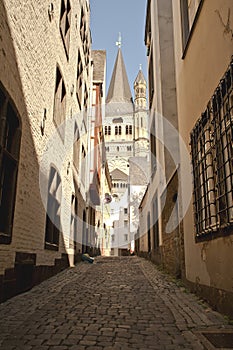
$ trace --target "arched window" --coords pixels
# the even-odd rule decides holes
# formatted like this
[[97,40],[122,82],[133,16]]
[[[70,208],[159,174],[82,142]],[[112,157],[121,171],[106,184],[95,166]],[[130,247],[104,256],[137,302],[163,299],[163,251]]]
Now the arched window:
[[111,135],[111,126],[108,126],[108,135]]
[[119,135],[121,135],[121,130],[122,130],[120,125],[119,128]]
[[115,135],[118,135],[118,126],[115,126]]
[[59,244],[59,235],[61,228],[61,223],[60,219],[61,213],[61,208],[62,188],[61,179],[59,174],[55,168],[51,166],[50,170],[48,188],[47,216],[46,217],[45,241],[45,249],[58,250]]
[[0,243],[7,244],[11,242],[13,223],[15,203],[15,199],[17,182],[17,176],[19,159],[21,136],[21,127],[20,120],[15,108],[7,95],[0,85]]

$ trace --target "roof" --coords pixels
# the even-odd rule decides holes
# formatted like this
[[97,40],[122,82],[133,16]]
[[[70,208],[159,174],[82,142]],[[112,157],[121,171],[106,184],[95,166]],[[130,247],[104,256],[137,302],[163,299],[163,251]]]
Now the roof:
[[115,180],[119,180],[128,181],[128,175],[121,171],[121,170],[117,168],[115,169],[111,172],[111,176],[113,181]]
[[113,102],[131,102],[132,104],[132,97],[130,88],[127,75],[125,66],[121,50],[119,47],[114,67],[110,84],[106,100],[106,103]]
[[135,80],[134,85],[139,83],[143,83],[146,84],[146,80],[141,69],[140,69],[138,74]]
[[103,82],[105,78],[106,57],[106,51],[104,50],[94,50],[92,51],[93,65],[93,80],[96,81]]

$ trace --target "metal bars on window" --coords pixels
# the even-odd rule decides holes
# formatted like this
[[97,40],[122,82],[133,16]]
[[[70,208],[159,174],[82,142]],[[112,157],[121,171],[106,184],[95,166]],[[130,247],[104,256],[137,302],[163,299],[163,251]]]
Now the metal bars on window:
[[233,180],[233,60],[208,105],[206,110],[196,124],[191,134],[191,149],[193,170],[194,204],[196,235],[198,237],[202,237],[217,230],[221,230],[233,225],[233,194],[232,190]]

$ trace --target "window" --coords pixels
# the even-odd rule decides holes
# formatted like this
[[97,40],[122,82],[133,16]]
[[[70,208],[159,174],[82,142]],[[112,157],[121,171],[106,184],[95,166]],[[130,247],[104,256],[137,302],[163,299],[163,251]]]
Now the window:
[[86,83],[85,82],[84,95],[84,108],[87,109],[88,105],[88,92]]
[[109,152],[109,147],[106,147],[106,152]]
[[149,107],[153,106],[152,105],[153,98],[154,94],[154,64],[153,51],[151,47],[151,54],[150,54],[148,70],[149,84],[148,83],[149,87],[148,91],[149,99]]
[[119,147],[117,145],[117,151],[119,151]]
[[[63,82],[62,76],[58,67],[57,66],[56,75],[56,82],[55,91],[54,104],[53,119],[56,125],[56,126],[60,126],[64,121],[65,120],[66,106],[66,91],[64,81]],[[63,126],[58,129],[58,131],[64,141],[64,126]]]
[[127,151],[131,151],[132,149],[132,147],[131,146],[127,146]]
[[119,135],[121,135],[121,130],[122,130],[121,126],[119,126]]
[[132,135],[132,125],[129,125],[129,134]]
[[126,243],[128,240],[128,235],[126,234],[124,234],[124,239]]
[[61,3],[60,22],[60,30],[64,46],[67,57],[67,59],[69,54],[70,36],[71,16],[71,10],[70,1],[68,0],[62,0]]
[[128,213],[128,209],[126,208],[124,208],[124,214],[127,214]]
[[150,158],[151,162],[151,174],[153,175],[155,172],[157,168],[156,155],[156,144],[155,127],[155,119],[153,116],[152,124],[151,124],[150,141],[150,148],[151,154]]
[[233,195],[232,191],[233,175],[233,152],[232,148],[233,132],[233,92],[232,88],[233,82],[233,61],[208,105],[206,110],[198,121],[191,133],[191,147],[194,183],[194,207],[195,217],[196,237],[204,238],[208,235],[220,230],[225,233],[229,226],[233,226]]
[[75,168],[78,173],[79,171],[79,165],[80,155],[79,157],[80,151],[80,136],[78,126],[76,122],[75,121],[74,131],[74,135],[73,152],[73,163]]
[[124,220],[124,227],[127,227],[128,225],[128,220]]
[[59,235],[61,228],[60,215],[61,217],[61,208],[62,188],[61,179],[57,171],[54,167],[51,167],[49,176],[48,191],[47,213],[46,218],[45,241],[45,249],[58,250],[59,246]]
[[115,126],[115,135],[118,135],[118,126]]
[[83,77],[83,66],[80,51],[78,51],[77,71],[76,91],[76,94],[80,109],[81,109],[82,103],[83,87],[82,89]]
[[84,186],[85,184],[86,168],[86,152],[84,146],[85,145],[82,145],[82,149],[81,164],[81,180],[83,184]]
[[182,39],[184,55],[187,48],[187,45],[196,21],[200,12],[202,4],[203,4],[203,0],[180,0],[181,20],[182,35]]
[[11,242],[13,223],[15,203],[15,198],[17,181],[17,177],[19,157],[21,134],[20,120],[16,111],[12,103],[7,95],[0,86],[0,243],[7,244]]
[[111,237],[113,243],[115,240],[115,235],[113,235]]
[[105,126],[105,135],[111,135],[111,126]]
[[76,250],[78,238],[78,200],[75,195],[72,195],[71,202],[71,231],[70,240],[69,244],[70,248],[74,247],[74,250]]
[[130,126],[126,125],[125,130],[125,134],[128,135],[129,133],[129,127]]

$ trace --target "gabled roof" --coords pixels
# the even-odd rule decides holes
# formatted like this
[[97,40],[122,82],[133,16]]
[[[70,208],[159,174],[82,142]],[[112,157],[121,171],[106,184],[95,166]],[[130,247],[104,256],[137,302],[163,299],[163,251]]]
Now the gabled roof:
[[106,103],[115,102],[132,102],[132,97],[130,88],[127,75],[125,66],[122,54],[121,49],[119,48],[113,71],[111,80],[106,100]]
[[121,170],[117,168],[115,169],[111,172],[111,176],[113,181],[116,180],[120,180],[127,181],[128,179],[128,175],[121,171]]

